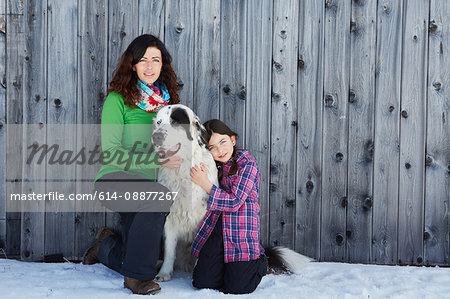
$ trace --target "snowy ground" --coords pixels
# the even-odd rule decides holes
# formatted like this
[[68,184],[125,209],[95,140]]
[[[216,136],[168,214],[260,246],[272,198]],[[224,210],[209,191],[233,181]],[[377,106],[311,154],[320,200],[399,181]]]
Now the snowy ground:
[[[290,276],[282,275],[266,275],[255,292],[248,295],[242,295],[236,298],[275,298],[279,299],[292,298],[450,298],[450,268],[434,268],[399,266],[383,266],[336,263],[312,263],[300,274]],[[143,298],[138,295],[132,295],[130,291],[123,288],[123,277],[111,270],[100,264],[88,266],[80,264],[68,263],[35,263],[12,260],[0,259],[0,298],[119,298]],[[190,278],[187,273],[176,273],[174,278],[170,282],[161,283],[162,291],[155,298],[215,298],[234,297],[212,290],[197,290],[192,287]]]

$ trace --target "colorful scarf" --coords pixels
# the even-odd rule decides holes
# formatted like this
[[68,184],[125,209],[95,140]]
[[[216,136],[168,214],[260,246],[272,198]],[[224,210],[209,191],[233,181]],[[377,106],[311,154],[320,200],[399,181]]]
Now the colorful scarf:
[[154,84],[150,85],[146,83],[139,79],[137,84],[140,91],[141,95],[139,99],[135,100],[135,104],[140,108],[150,113],[156,112],[164,106],[168,105],[170,97],[169,93],[166,86],[164,84],[157,81]]

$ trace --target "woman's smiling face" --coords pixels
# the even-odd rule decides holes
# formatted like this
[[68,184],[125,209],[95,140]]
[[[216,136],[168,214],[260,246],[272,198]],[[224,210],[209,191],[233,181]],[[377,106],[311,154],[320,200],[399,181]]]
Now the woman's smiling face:
[[148,47],[143,57],[133,67],[133,69],[137,74],[140,80],[150,85],[154,83],[159,77],[161,72],[162,66],[162,56],[161,52],[158,48],[154,47]]
[[231,157],[233,153],[235,141],[235,136],[229,136],[224,134],[224,135],[216,133],[212,133],[208,144],[208,148],[213,156],[214,160],[224,163],[228,162]]

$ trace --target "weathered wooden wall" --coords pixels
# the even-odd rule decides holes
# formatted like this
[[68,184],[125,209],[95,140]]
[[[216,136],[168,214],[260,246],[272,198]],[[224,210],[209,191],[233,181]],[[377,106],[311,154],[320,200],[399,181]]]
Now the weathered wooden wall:
[[[262,242],[267,245],[284,245],[322,261],[339,261],[387,264],[450,265],[450,223],[448,217],[450,193],[450,2],[446,0],[326,0],[322,1],[224,0],[100,0],[42,1],[0,0],[0,246],[7,254],[29,260],[39,260],[46,254],[63,253],[68,259],[78,259],[93,239],[96,229],[104,225],[117,227],[117,215],[110,213],[6,213],[6,191],[19,193],[23,190],[46,192],[62,188],[47,175],[47,182],[15,182],[23,174],[38,176],[47,173],[62,178],[75,174],[80,177],[96,171],[86,166],[46,170],[44,166],[31,168],[11,154],[7,145],[23,141],[25,147],[41,137],[50,141],[54,136],[26,128],[18,135],[9,135],[4,129],[6,124],[28,123],[57,124],[94,124],[99,122],[108,82],[121,54],[133,38],[143,33],[151,33],[162,38],[173,57],[173,64],[179,78],[181,102],[193,108],[202,120],[219,117],[240,135],[239,144],[256,157],[262,173],[260,191]],[[81,146],[91,141],[80,138],[83,134],[67,131],[66,138],[57,141],[68,146]],[[80,188],[76,183],[68,183],[64,190],[74,192]],[[43,202],[39,209],[46,212],[52,204]]]

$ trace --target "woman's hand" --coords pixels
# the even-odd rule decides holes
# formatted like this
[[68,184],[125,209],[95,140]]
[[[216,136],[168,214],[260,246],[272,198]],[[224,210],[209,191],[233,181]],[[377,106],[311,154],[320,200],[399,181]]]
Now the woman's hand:
[[209,181],[206,170],[205,169],[203,164],[200,164],[200,166],[201,167],[197,166],[191,168],[191,181],[198,185],[203,189],[209,194],[210,194],[213,184]]
[[169,156],[167,159],[163,159],[159,160],[160,163],[162,167],[171,168],[179,168],[181,164],[183,161],[183,159],[175,155],[171,155],[173,156]]

